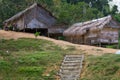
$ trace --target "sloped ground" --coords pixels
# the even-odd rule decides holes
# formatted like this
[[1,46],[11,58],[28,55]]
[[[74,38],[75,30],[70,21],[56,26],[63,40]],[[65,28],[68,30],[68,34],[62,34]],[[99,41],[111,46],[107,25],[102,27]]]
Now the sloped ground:
[[79,80],[120,80],[120,55],[114,54],[105,54],[101,56],[87,56],[85,62],[86,65],[84,65],[83,72],[81,75],[81,79]]
[[[118,50],[114,49],[109,49],[105,48],[97,47],[92,46],[84,45],[73,44],[65,41],[57,40],[45,37],[41,36],[39,36],[38,39],[43,39],[51,41],[56,44],[64,48],[66,48],[68,46],[72,46],[76,48],[78,50],[74,53],[77,54],[82,53],[86,54],[90,55],[88,54],[99,55],[109,53],[114,53]],[[35,38],[34,34],[26,33],[18,32],[6,31],[0,30],[0,38],[2,39],[3,38],[7,39],[11,39],[26,38]]]
[[51,42],[51,41],[40,39],[23,38],[21,39],[14,40],[12,39],[8,40],[2,39],[0,41],[0,80],[55,80],[57,76],[56,76],[59,69],[59,65],[60,65],[63,58],[66,53],[69,53],[69,50],[72,54],[72,51],[71,51],[68,49],[65,50]]
[[[0,69],[3,69],[1,73],[0,74],[0,80],[7,80],[11,78],[15,80],[22,79],[20,80],[27,79],[34,80],[36,79],[41,80],[41,78],[47,80],[52,80],[56,79],[58,80],[59,78],[56,74],[59,69],[61,62],[63,58],[66,54],[85,54],[85,59],[83,65],[82,73],[81,76],[81,80],[119,80],[120,70],[119,64],[120,62],[120,55],[112,54],[106,54],[109,53],[114,53],[118,50],[113,49],[109,49],[91,46],[83,45],[79,45],[70,43],[65,41],[55,40],[50,38],[39,36],[38,39],[18,39],[19,38],[35,38],[34,34],[24,33],[18,32],[6,31],[0,30]],[[4,40],[4,38],[7,39],[17,39],[19,40]],[[13,54],[5,54],[7,53],[6,50]],[[101,56],[97,56],[95,55],[100,55],[103,54],[105,54]],[[54,45],[57,44],[58,46]],[[7,74],[10,73],[12,74]],[[21,74],[22,72],[22,76]],[[34,76],[33,74],[34,72]]]

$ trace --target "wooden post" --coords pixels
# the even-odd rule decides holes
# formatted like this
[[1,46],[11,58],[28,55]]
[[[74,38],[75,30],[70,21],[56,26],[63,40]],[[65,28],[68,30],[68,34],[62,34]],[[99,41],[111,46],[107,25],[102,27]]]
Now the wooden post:
[[99,47],[101,47],[101,42],[99,42]]
[[49,34],[48,32],[48,37],[50,37]]
[[23,16],[24,28],[23,32],[25,32],[25,27],[27,26],[25,22],[25,14],[23,14]]
[[36,27],[36,31],[37,33],[37,29]]
[[118,50],[120,47],[120,29],[118,32]]
[[50,37],[48,28],[47,31],[48,37]]
[[71,43],[72,41],[72,36],[71,38]]
[[24,26],[23,32],[25,32],[25,23]]
[[101,46],[101,42],[99,38],[98,42],[99,40],[98,45],[100,48]]
[[24,24],[24,28],[23,32],[25,32],[25,26]]

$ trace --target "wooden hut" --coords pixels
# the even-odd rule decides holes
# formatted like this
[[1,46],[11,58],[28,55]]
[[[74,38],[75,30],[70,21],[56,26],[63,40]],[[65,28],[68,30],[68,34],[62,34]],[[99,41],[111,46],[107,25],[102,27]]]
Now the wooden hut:
[[118,43],[118,34],[119,36],[118,32],[120,28],[119,22],[118,24],[109,14],[109,16],[94,20],[80,23],[73,24],[71,27],[64,31],[63,35],[67,38],[65,39],[71,42],[79,44],[87,44],[91,45],[96,44],[94,45],[99,44],[114,44]]
[[49,34],[53,34],[54,32],[54,34],[63,33],[63,30],[60,32],[55,31],[58,29],[54,29],[54,31],[51,29],[56,28],[58,27],[56,26],[55,28],[56,20],[57,22],[56,17],[53,16],[51,12],[50,12],[39,4],[35,3],[34,4],[21,12],[20,12],[14,16],[4,21],[4,24],[10,27],[11,26],[15,23],[17,25],[16,27],[19,31],[23,31],[35,33],[36,31],[41,32],[41,35],[49,36]]

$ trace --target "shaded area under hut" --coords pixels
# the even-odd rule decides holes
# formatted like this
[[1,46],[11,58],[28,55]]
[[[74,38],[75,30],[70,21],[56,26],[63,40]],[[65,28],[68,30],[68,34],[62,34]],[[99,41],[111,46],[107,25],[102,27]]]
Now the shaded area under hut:
[[85,22],[73,24],[71,27],[64,31],[63,35],[64,35],[67,41],[78,44],[82,44],[93,45],[100,45],[98,46],[112,44],[116,44],[118,43],[118,39],[119,33],[118,35],[120,28],[120,24],[117,22],[109,15],[109,16],[101,18],[98,19]]

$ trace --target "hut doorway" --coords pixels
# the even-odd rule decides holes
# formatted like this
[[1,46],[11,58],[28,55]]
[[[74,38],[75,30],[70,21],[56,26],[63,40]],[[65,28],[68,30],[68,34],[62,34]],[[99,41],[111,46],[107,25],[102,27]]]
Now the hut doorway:
[[49,36],[48,33],[48,29],[37,29],[37,32],[40,32],[40,35],[43,36]]

